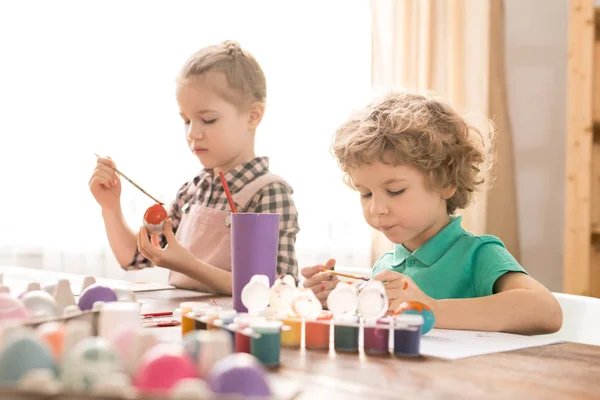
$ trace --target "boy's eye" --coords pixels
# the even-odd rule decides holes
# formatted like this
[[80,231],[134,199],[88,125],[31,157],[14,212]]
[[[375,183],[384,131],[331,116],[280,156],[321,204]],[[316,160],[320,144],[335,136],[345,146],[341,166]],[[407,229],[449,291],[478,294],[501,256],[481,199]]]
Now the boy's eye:
[[392,191],[388,190],[387,192],[392,196],[394,196],[402,194],[405,190],[406,189],[402,189],[398,191]]
[[216,117],[215,119],[208,120],[204,120],[203,118],[203,122],[206,124],[212,124],[216,122],[217,121]]
[[184,120],[184,125],[187,126],[191,123],[190,122],[189,120]]
[[370,191],[369,193],[362,193],[360,194],[361,198],[367,198],[371,196],[371,195]]

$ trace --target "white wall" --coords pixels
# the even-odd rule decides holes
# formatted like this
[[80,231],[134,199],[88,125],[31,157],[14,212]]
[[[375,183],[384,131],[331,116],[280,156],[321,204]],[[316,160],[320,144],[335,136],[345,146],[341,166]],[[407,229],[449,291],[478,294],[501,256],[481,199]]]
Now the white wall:
[[564,151],[566,130],[566,73],[568,30],[568,0],[506,0],[506,22],[507,70],[509,109],[512,126],[516,161],[518,206],[521,246],[521,261],[530,274],[552,290],[562,290],[563,234],[564,223],[565,155]]

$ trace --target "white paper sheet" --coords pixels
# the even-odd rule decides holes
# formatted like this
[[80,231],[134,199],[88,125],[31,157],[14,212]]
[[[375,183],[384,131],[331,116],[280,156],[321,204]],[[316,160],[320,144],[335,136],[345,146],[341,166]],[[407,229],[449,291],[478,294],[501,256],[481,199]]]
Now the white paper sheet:
[[543,336],[528,336],[494,332],[452,330],[434,329],[421,337],[420,351],[422,355],[436,357],[450,360],[464,358],[481,355],[515,350],[552,344],[563,342],[554,338],[550,338]]

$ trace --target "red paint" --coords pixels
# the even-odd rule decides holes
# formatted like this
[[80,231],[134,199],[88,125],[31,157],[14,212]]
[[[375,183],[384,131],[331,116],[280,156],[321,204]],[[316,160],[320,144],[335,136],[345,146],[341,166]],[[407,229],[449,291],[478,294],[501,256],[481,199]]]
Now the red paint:
[[240,332],[235,332],[234,337],[235,347],[235,351],[239,353],[246,353],[250,354],[250,336],[245,335]]
[[144,215],[144,220],[148,223],[153,225],[157,225],[167,219],[167,212],[164,207],[160,204],[155,204],[147,209]]
[[404,285],[403,289],[406,290],[408,287],[408,282],[405,282]]

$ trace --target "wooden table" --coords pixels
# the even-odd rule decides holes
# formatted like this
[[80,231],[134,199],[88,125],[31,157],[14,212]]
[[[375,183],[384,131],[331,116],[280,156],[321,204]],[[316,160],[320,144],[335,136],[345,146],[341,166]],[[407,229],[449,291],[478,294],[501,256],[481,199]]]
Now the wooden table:
[[[600,398],[600,347],[571,343],[552,345],[449,361],[430,357],[422,357],[415,359],[403,359],[392,357],[369,357],[363,354],[355,355],[307,350],[282,349],[280,367],[273,371],[283,377],[296,380],[301,388],[300,399],[456,399],[589,399]],[[183,290],[176,289],[148,292],[137,292],[137,297],[142,303],[142,313],[173,311],[183,301],[201,301],[210,302],[211,297],[224,307],[231,306],[231,298]],[[180,341],[181,335],[179,327],[152,328],[162,341]],[[32,270],[32,280],[35,280],[35,270]]]
[[[319,351],[282,349],[281,366],[276,373],[298,380],[302,389],[299,399],[364,399],[368,397],[379,399],[514,399],[600,399],[600,347],[573,343],[563,343],[552,345],[449,361],[430,357],[423,357],[416,359],[403,359],[392,357],[374,357]],[[181,301],[209,301],[213,297],[218,304],[226,307],[232,305],[229,297],[217,297],[206,294],[176,289],[177,290],[138,293],[138,298],[143,301],[142,312],[170,311],[177,307]],[[165,340],[180,341],[180,328],[153,328]]]

